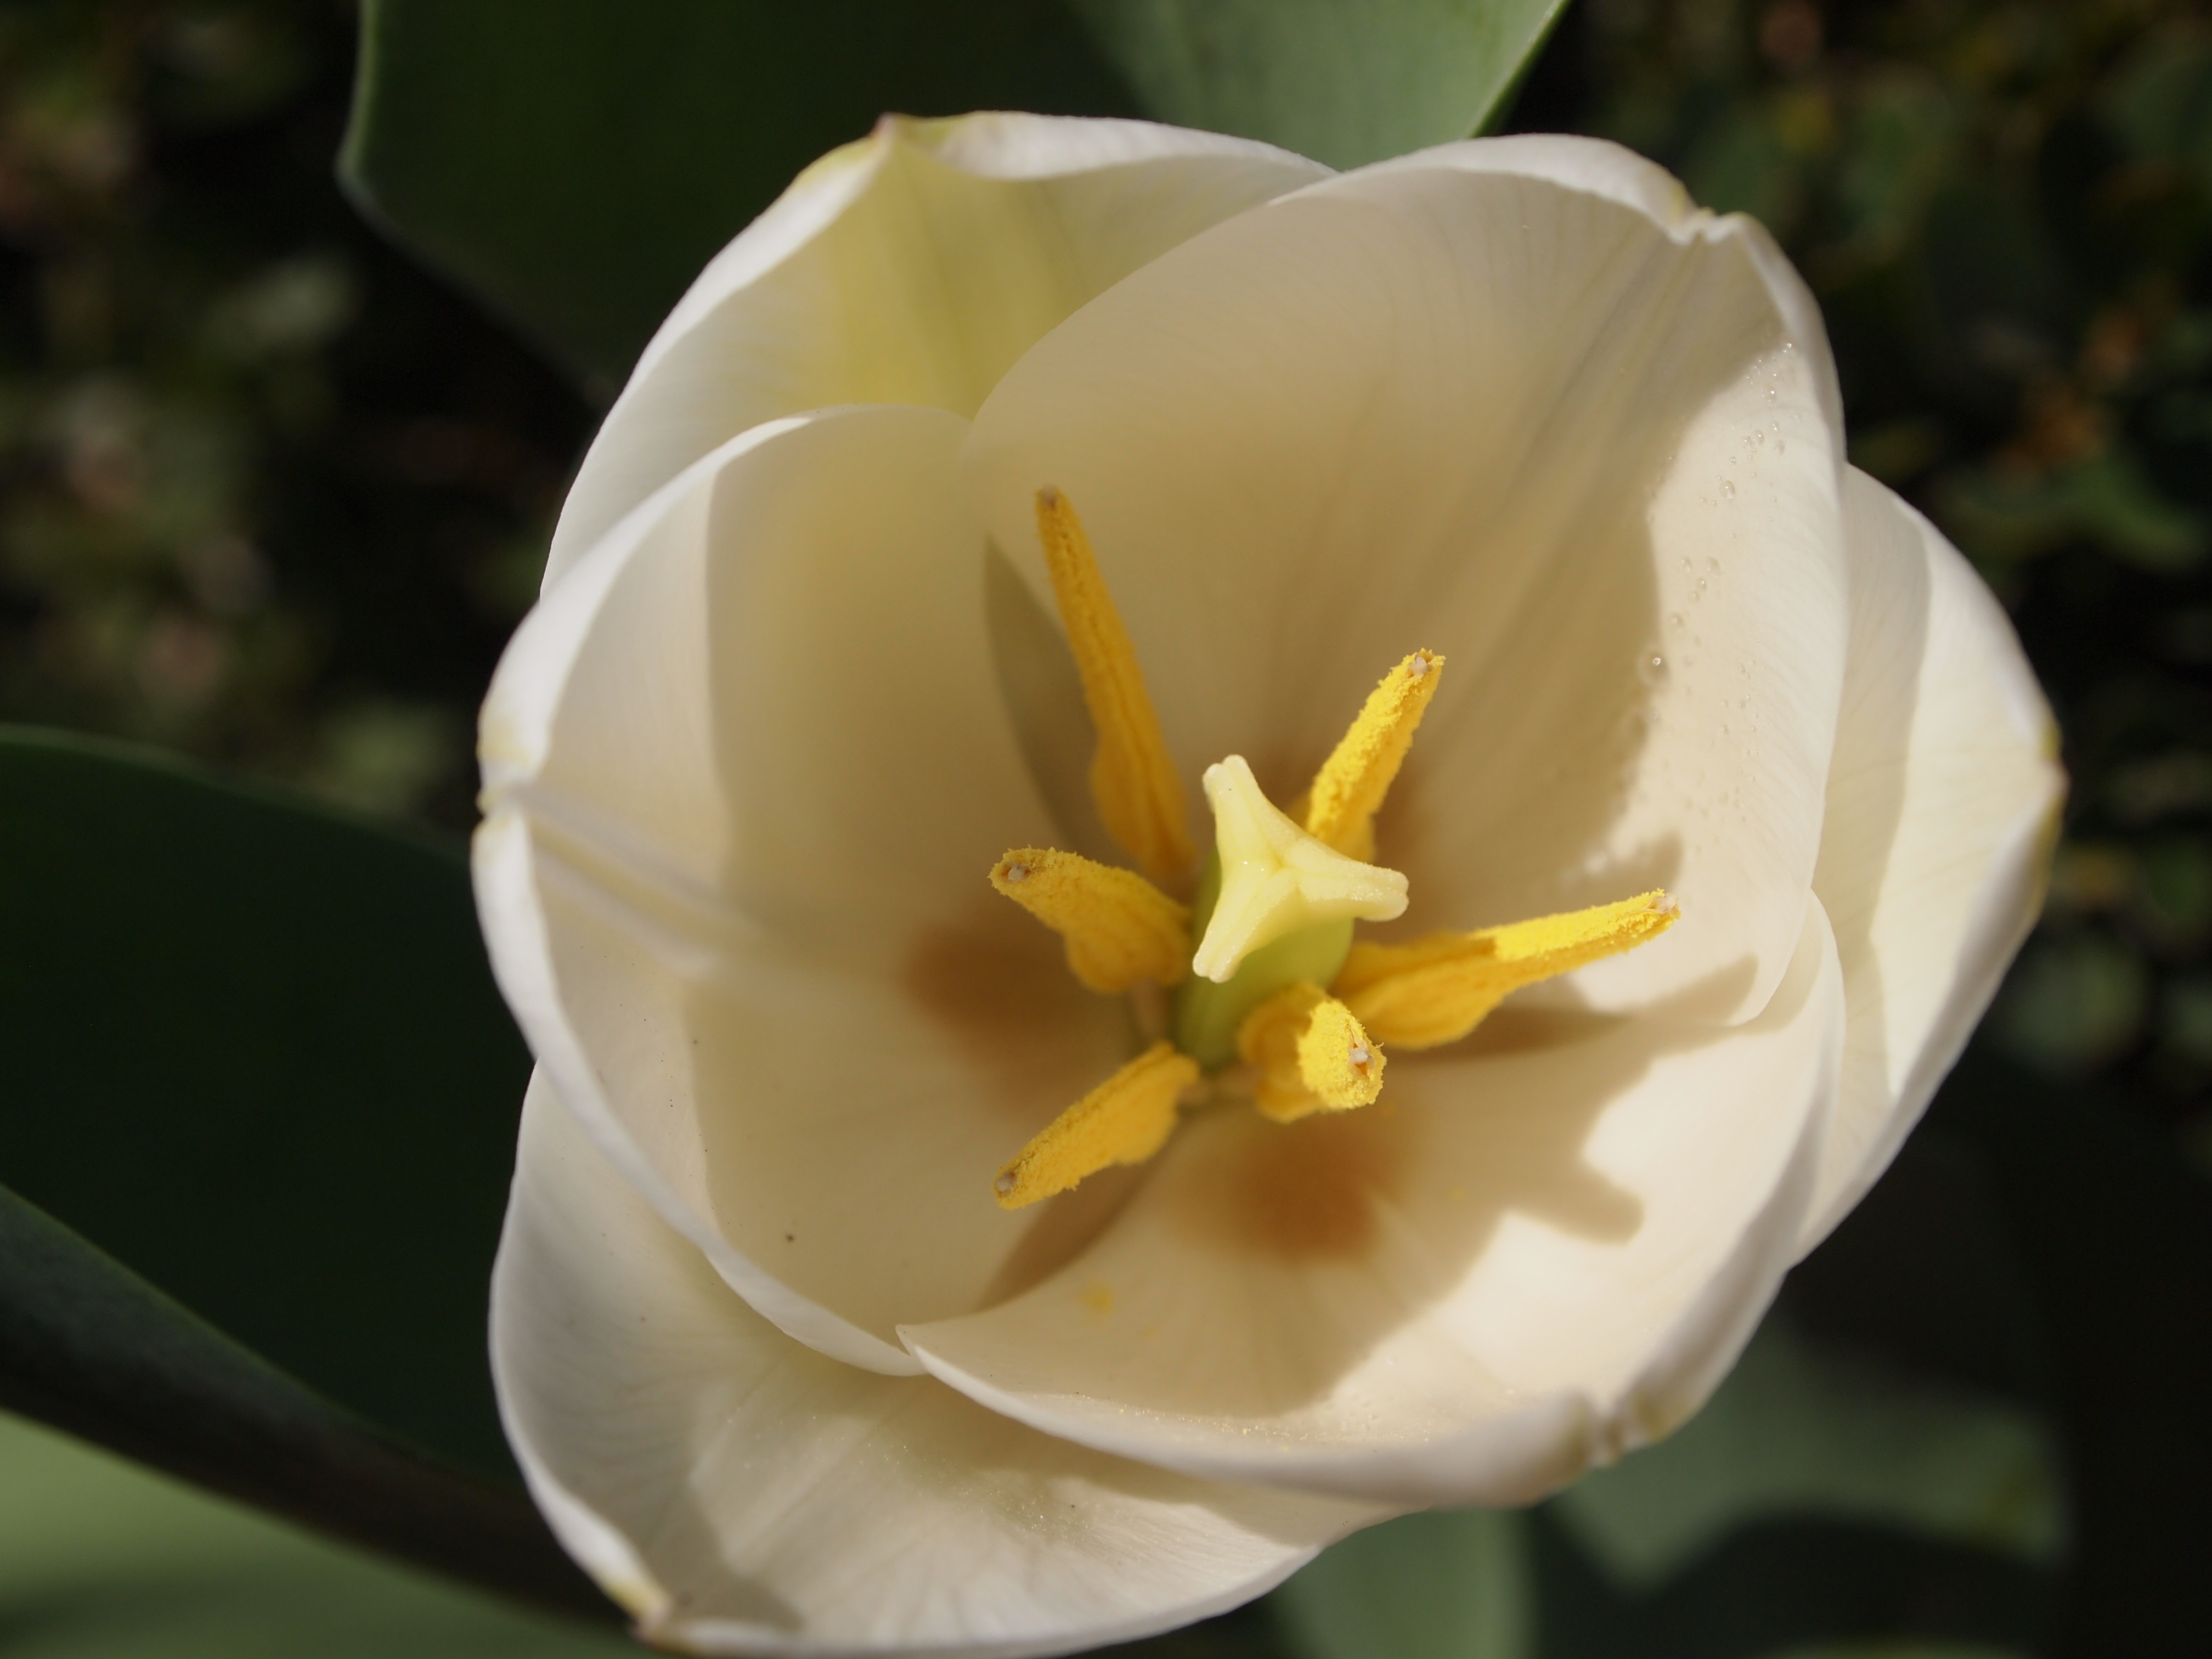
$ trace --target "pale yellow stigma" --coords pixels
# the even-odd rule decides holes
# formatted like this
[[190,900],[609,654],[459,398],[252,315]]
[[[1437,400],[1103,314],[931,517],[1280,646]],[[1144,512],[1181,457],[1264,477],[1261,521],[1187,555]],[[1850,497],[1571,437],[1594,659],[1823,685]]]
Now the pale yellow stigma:
[[1232,756],[1206,770],[1202,781],[1215,817],[1220,892],[1191,964],[1194,973],[1216,982],[1227,982],[1247,956],[1278,939],[1326,922],[1351,919],[1389,920],[1403,913],[1407,902],[1407,880],[1402,874],[1350,859],[1313,837],[1267,800],[1243,757]]
[[1416,730],[1440,680],[1444,658],[1424,650],[1411,653],[1385,676],[1368,697],[1355,720],[1315,777],[1304,813],[1306,831],[1335,850],[1360,861],[1371,861],[1374,853],[1373,819],[1403,762]]
[[1194,857],[1182,790],[1132,645],[1079,520],[1066,497],[1048,487],[1038,492],[1036,502],[1038,531],[1058,607],[1068,637],[1098,741],[1089,776],[1100,817],[1110,835],[1157,880],[1172,880],[1185,871]]
[[1675,901],[1662,890],[1611,903],[1465,933],[1437,933],[1401,946],[1355,943],[1332,988],[1376,1037],[1395,1047],[1422,1049],[1464,1037],[1511,991],[1633,948],[1666,931],[1680,918]]
[[1010,849],[989,872],[993,887],[1063,936],[1069,968],[1085,988],[1104,994],[1121,993],[1146,980],[1170,988],[1186,975],[1190,951],[1189,909],[1134,872],[1097,863],[1075,854],[1042,848]]
[[1371,1103],[1380,1092],[1385,1061],[1383,1054],[1348,1008],[1310,982],[1301,982],[1279,992],[1247,1016],[1238,1035],[1239,1056],[1260,1073],[1254,1103],[1260,1112],[1279,1122],[1291,1122],[1317,1111],[1349,1109]]
[[1176,1126],[1178,1097],[1200,1079],[1198,1065],[1163,1040],[1127,1064],[1054,1120],[998,1172],[993,1186],[1000,1207],[1016,1210],[1074,1187],[1086,1176],[1110,1164],[1142,1163],[1159,1151]]

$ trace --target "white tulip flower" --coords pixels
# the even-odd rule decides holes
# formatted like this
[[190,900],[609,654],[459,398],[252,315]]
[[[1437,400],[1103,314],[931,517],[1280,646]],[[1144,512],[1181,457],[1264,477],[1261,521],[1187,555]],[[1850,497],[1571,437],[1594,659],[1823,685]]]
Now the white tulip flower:
[[2035,913],[2062,788],[2049,714],[1999,606],[1926,520],[1844,461],[1838,392],[1815,303],[1757,224],[1698,210],[1668,175],[1613,145],[1563,137],[1465,142],[1342,175],[1261,145],[1141,124],[994,115],[884,126],[820,162],[710,264],[650,344],[587,456],[559,524],[543,596],[501,664],[483,713],[477,892],[499,979],[538,1058],[493,1295],[493,1357],[507,1432],[556,1533],[655,1641],[702,1652],[1045,1654],[1141,1636],[1264,1591],[1346,1530],[1422,1505],[1522,1504],[1682,1422],[1733,1363],[1781,1280],[1881,1173],[1954,1059]]

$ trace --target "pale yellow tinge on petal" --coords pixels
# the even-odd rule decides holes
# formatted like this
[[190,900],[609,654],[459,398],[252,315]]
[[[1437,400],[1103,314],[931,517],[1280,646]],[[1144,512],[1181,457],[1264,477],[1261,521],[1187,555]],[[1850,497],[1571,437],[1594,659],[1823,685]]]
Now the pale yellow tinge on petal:
[[1200,1079],[1198,1065],[1164,1039],[1124,1066],[1049,1123],[998,1172],[994,1185],[1000,1207],[1015,1210],[1076,1186],[1085,1177],[1110,1164],[1144,1163],[1161,1148],[1176,1126],[1179,1095]]
[[1285,1124],[1317,1111],[1349,1109],[1371,1103],[1380,1092],[1385,1061],[1382,1053],[1349,1009],[1309,981],[1289,986],[1249,1014],[1238,1033],[1239,1056],[1260,1073],[1254,1105],[1265,1115]]
[[1248,955],[1284,937],[1323,922],[1354,919],[1388,921],[1403,913],[1408,900],[1405,875],[1346,857],[1310,835],[1266,799],[1244,758],[1233,755],[1206,770],[1202,781],[1214,813],[1220,872],[1220,891],[1192,963],[1193,971],[1218,983],[1228,981]]
[[1615,902],[1469,933],[1433,934],[1401,946],[1356,943],[1332,988],[1371,1032],[1389,1044],[1413,1048],[1437,1046],[1465,1036],[1511,991],[1639,945],[1670,927],[1680,914],[1671,896],[1656,890]]
[[1171,987],[1186,975],[1191,949],[1188,908],[1133,872],[1100,864],[1070,852],[1024,847],[1009,850],[988,873],[993,887],[1063,936],[1069,968],[1085,988],[1105,994],[1124,993],[1142,981]]
[[1436,690],[1444,659],[1440,654],[1418,649],[1390,671],[1369,696],[1357,718],[1316,775],[1304,814],[1305,830],[1336,851],[1364,862],[1372,860],[1375,845],[1373,820],[1408,750],[1413,734]]
[[1097,566],[1086,535],[1072,506],[1056,489],[1046,488],[1036,498],[1037,526],[1057,604],[1079,670],[1098,744],[1091,770],[1091,789],[1106,830],[1157,879],[1170,880],[1186,870],[1193,857],[1182,793],[1130,640]]

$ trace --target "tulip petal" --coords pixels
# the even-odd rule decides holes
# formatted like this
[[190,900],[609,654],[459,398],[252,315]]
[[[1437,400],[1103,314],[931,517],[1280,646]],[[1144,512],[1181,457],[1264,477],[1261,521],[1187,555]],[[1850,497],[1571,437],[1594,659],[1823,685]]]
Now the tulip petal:
[[486,817],[475,846],[478,902],[500,982],[538,1058],[610,1157],[758,1310],[797,1338],[858,1365],[912,1373],[896,1323],[966,1311],[1081,1242],[1066,1218],[1011,1217],[996,1205],[990,1178],[1012,1150],[1135,1050],[1124,1005],[1083,992],[1064,969],[1059,940],[991,891],[986,876],[1006,845],[1048,841],[1048,823],[1012,738],[985,642],[983,543],[956,491],[952,462],[965,422],[945,411],[877,407],[755,428],[686,472],[621,525],[532,613],[501,662],[483,716]]
[[539,1073],[525,1105],[517,1176],[492,1285],[492,1358],[503,1418],[532,1492],[565,1546],[638,1619],[643,1636],[691,1652],[1046,1654],[1135,1638],[1223,1610],[1271,1587],[1334,1538],[1380,1514],[1340,1500],[1222,1486],[1127,1462],[1036,1434],[925,1378],[887,1378],[839,1364],[793,1342],[750,1310],[597,1152]]
[[1802,1245],[1809,1250],[1858,1200],[1890,1162],[1966,1042],[2039,912],[2065,786],[2051,715],[2002,610],[1963,558],[1924,518],[1874,479],[1851,472],[1844,501],[1852,562],[1850,654],[1814,887],[1836,926],[1850,1018],[1842,1092]]
[[1016,1419],[1085,1444],[1189,1474],[1413,1504],[1525,1503],[1594,1463],[1668,1432],[1698,1407],[1741,1349],[1794,1256],[1840,1066],[1844,1019],[1840,969],[1823,912],[1814,903],[1784,981],[1758,1017],[1734,1026],[1652,1009],[1636,1018],[1501,1011],[1468,1053],[1401,1057],[1375,1107],[1278,1126],[1243,1110],[1219,1110],[1184,1127],[1132,1206],[1083,1256],[1029,1293],[991,1311],[901,1332],[933,1375]]
[[1415,647],[1442,652],[1451,665],[1377,823],[1377,860],[1410,877],[1413,904],[1401,931],[1486,926],[1662,888],[1680,897],[1686,922],[1665,940],[1577,975],[1583,999],[1620,1009],[1705,986],[1716,1017],[1748,1018],[1765,1005],[1802,933],[1844,665],[1846,605],[1834,378],[1815,307],[1757,225],[1698,212],[1659,169],[1595,140],[1511,140],[1458,145],[1316,185],[1194,237],[1071,317],[1018,362],[979,412],[965,459],[981,514],[1028,581],[1043,581],[1027,517],[1032,492],[1050,483],[1082,512],[1188,784],[1223,754],[1243,753],[1274,799],[1298,793],[1380,673]]
[[887,118],[873,136],[824,156],[710,264],[649,343],[586,457],[556,527],[545,579],[550,586],[625,514],[690,463],[757,422],[849,402],[914,404],[970,416],[996,380],[1030,343],[1100,291],[1200,229],[1328,173],[1328,168],[1261,143],[1139,122],[988,113],[937,121]]

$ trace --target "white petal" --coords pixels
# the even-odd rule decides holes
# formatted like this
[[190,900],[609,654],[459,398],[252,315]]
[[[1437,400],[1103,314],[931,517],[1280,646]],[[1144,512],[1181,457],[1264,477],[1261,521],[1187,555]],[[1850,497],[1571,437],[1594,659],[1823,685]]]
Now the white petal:
[[1340,1501],[1215,1486],[1117,1460],[1035,1434],[925,1378],[888,1378],[838,1364],[791,1341],[749,1310],[596,1153],[539,1075],[526,1103],[517,1175],[492,1286],[492,1356],[503,1418],[532,1492],[564,1544],[657,1641],[701,1652],[1042,1654],[1133,1638],[1221,1611],[1271,1587],[1335,1536],[1380,1515]]
[[1060,487],[1084,515],[1188,783],[1225,753],[1243,753],[1274,799],[1297,795],[1384,670],[1417,645],[1443,651],[1449,665],[1379,828],[1378,860],[1411,878],[1413,905],[1400,931],[1488,925],[1667,886],[1686,917],[1662,941],[1578,975],[1583,997],[1625,1008],[1698,984],[1715,1017],[1745,1018],[1765,1005],[1801,935],[1843,671],[1847,615],[1833,375],[1815,308],[1756,225],[1692,211],[1666,175],[1607,144],[1560,139],[1459,145],[1311,186],[1198,235],[1114,288],[1045,338],[1008,374],[979,414],[964,461],[994,538],[1044,592],[1029,502],[1039,486]]
[[535,1052],[611,1158],[758,1310],[800,1340],[856,1364],[911,1373],[895,1324],[969,1310],[1080,1242],[1073,1215],[1010,1216],[994,1203],[990,1173],[1036,1128],[1126,1058],[1132,1040],[1121,1007],[1076,988],[1053,937],[989,891],[985,873],[1006,847],[1046,839],[1049,826],[1014,746],[984,641],[982,540],[951,484],[963,421],[942,411],[880,407],[757,428],[696,465],[619,526],[531,615],[500,666],[483,716],[486,817],[475,847],[478,900],[497,975]]
[[1144,123],[991,113],[931,122],[887,118],[873,135],[818,161],[707,268],[649,344],[591,449],[563,508],[548,563],[549,585],[628,511],[691,462],[757,422],[830,404],[907,402],[970,415],[1007,367],[1035,340],[1097,293],[1197,230],[1328,172],[1269,145]]
[[1852,639],[1815,888],[1836,926],[1850,1016],[1844,1087],[1802,1248],[1818,1243],[1885,1170],[1963,1047],[2039,909],[2064,787],[2053,720],[2003,611],[1961,556],[1919,514],[1869,477],[1853,471],[1844,495],[1851,553]]
[[1233,1108],[1184,1126],[1151,1183],[1091,1250],[1053,1279],[1000,1309],[901,1333],[933,1374],[1009,1416],[1080,1443],[1195,1474],[1418,1504],[1524,1503],[1625,1449],[1662,1435],[1696,1410],[1741,1348],[1793,1258],[1840,1061],[1844,1003],[1833,942],[1815,902],[1782,987],[1753,1020],[1729,1027],[1654,1011],[1633,1018],[1501,1012],[1486,1028],[1492,1052],[1398,1060],[1376,1107],[1279,1127]]

